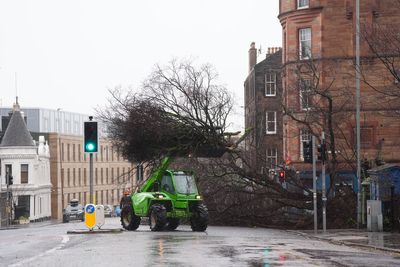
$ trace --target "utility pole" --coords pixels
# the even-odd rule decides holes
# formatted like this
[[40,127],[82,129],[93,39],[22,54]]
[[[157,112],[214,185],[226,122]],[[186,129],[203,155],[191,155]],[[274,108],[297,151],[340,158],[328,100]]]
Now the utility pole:
[[317,180],[316,171],[316,150],[315,148],[316,140],[315,136],[312,136],[312,147],[313,163],[312,161],[313,167],[313,203],[314,221],[314,234],[317,234],[318,225],[317,218],[317,195],[316,178]]
[[358,187],[357,194],[357,228],[360,228],[361,220],[361,171],[360,148],[360,107],[360,0],[356,0],[356,138],[357,142],[356,147],[357,169],[357,183]]
[[323,233],[326,233],[326,205],[327,201],[326,192],[326,186],[325,167],[325,152],[326,154],[325,147],[325,134],[323,130],[321,138],[321,152],[322,172],[322,193],[323,215]]

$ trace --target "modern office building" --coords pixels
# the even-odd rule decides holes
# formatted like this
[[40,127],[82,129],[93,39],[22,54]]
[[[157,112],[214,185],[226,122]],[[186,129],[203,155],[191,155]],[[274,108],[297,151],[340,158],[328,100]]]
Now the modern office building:
[[[40,108],[22,108],[21,111],[27,123],[28,130],[31,132],[46,133],[57,132],[55,133],[74,135],[83,135],[83,122],[88,120],[88,115],[77,113],[64,111],[60,109],[59,110],[55,110]],[[12,108],[0,108],[1,123],[0,127],[0,131],[4,131],[6,129],[10,112],[12,112]]]

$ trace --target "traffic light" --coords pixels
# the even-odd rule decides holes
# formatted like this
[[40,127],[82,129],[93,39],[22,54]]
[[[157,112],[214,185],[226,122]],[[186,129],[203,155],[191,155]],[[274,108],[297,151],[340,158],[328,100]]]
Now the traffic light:
[[321,143],[323,144],[319,145],[317,149],[318,153],[318,160],[322,162],[324,164],[327,159],[326,143],[325,145],[325,143]]
[[307,141],[303,142],[303,154],[304,162],[309,163],[313,163],[313,151],[312,141],[310,140],[311,141]]
[[98,123],[95,121],[88,121],[84,122],[84,152],[92,153],[94,152],[98,152]]
[[285,182],[285,171],[284,170],[280,170],[279,172],[278,170],[278,176],[279,180],[281,183]]

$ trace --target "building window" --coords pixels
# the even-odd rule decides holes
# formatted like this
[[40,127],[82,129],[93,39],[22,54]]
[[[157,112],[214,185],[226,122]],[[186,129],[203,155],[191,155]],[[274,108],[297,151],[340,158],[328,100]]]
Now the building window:
[[108,154],[108,147],[107,145],[105,149],[106,151],[106,161],[108,162],[109,159]]
[[78,161],[81,162],[81,146],[82,145],[78,144]]
[[68,183],[67,181],[67,186],[70,187],[71,186],[70,179],[70,170],[68,167],[67,172],[67,179]]
[[76,160],[75,153],[75,144],[71,145],[74,147],[72,149],[73,151],[72,155],[73,154],[72,158],[74,162]]
[[277,149],[275,148],[268,148],[266,154],[267,168],[271,169],[275,169],[277,165],[278,161],[277,154]]
[[61,182],[64,187],[66,187],[66,184],[64,174],[64,170],[62,167],[61,172]]
[[297,7],[298,9],[307,8],[309,7],[309,0],[297,0]]
[[109,184],[109,174],[108,169],[107,167],[105,173],[106,171],[106,184]]
[[276,134],[276,112],[274,111],[267,111],[266,114],[266,134]]
[[299,29],[299,57],[301,60],[304,59],[310,59],[311,57],[311,28],[301,28],[303,29]]
[[64,147],[64,143],[62,143],[61,147],[61,151],[62,159],[60,160],[64,161],[64,150],[65,152]]
[[100,160],[103,161],[103,146],[100,146]]
[[67,160],[70,161],[70,144],[67,144]]
[[312,93],[311,80],[307,79],[301,79],[299,82],[299,88],[300,104],[300,108],[303,110],[307,110],[311,108],[312,104]]
[[311,135],[309,130],[304,128],[300,130],[300,159],[304,160],[303,157],[303,151],[304,143],[311,141]]
[[72,169],[73,182],[73,186],[77,186],[76,177],[75,168]]
[[121,168],[117,167],[117,182],[118,186],[120,183],[120,169]]
[[265,95],[268,96],[275,96],[276,94],[276,73],[267,73],[265,76]]
[[83,169],[83,173],[84,185],[87,186],[85,185],[89,184],[87,180],[87,175],[86,168]]

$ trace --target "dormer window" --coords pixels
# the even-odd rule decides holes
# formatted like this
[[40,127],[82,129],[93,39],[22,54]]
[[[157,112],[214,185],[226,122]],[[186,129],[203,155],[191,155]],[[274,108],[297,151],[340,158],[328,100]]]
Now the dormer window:
[[309,6],[309,0],[297,0],[297,9],[299,9],[308,8]]

